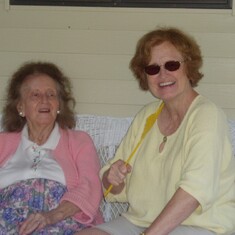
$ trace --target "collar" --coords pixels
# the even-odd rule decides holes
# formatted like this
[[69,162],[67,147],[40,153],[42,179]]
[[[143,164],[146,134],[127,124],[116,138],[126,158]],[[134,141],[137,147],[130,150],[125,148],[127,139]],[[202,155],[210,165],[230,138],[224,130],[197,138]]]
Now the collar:
[[[49,137],[46,142],[42,145],[40,147],[44,149],[54,150],[56,147],[58,143],[60,138],[59,126],[56,122],[55,125]],[[23,150],[25,150],[30,147],[36,144],[30,140],[29,141],[28,130],[28,125],[26,124],[23,129],[21,134],[22,144]]]

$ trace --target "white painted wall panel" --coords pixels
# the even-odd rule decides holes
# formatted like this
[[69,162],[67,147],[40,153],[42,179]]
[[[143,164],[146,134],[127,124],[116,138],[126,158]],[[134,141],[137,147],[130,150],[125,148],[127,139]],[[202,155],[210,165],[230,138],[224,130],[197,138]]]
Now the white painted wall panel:
[[205,76],[199,84],[197,90],[223,108],[227,114],[229,118],[235,118],[235,17],[231,10],[201,10],[179,9],[130,9],[62,7],[9,7],[5,4],[8,0],[0,0],[0,108],[2,108],[5,89],[8,78],[23,62],[31,60],[55,61],[72,80],[75,95],[77,102],[76,112],[114,116],[133,116],[145,104],[154,100],[150,94],[140,90],[137,83],[128,68],[130,60],[134,52],[137,41],[145,32],[153,29],[158,25],[167,25],[179,27],[193,35],[201,46],[204,62],[202,70]]

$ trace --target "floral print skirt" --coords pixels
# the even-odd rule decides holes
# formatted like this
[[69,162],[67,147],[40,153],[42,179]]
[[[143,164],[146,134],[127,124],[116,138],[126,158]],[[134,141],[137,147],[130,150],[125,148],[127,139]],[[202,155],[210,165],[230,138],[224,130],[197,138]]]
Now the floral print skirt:
[[[44,179],[30,179],[18,182],[0,190],[0,235],[17,235],[19,230],[20,225],[31,213],[42,212],[46,212],[57,207],[59,203],[61,198],[66,191],[66,187],[60,183],[52,180]],[[31,234],[36,235],[69,235],[73,234],[77,231],[79,231],[86,227],[85,225],[78,223],[75,219],[69,218],[52,225],[38,231],[36,231]]]

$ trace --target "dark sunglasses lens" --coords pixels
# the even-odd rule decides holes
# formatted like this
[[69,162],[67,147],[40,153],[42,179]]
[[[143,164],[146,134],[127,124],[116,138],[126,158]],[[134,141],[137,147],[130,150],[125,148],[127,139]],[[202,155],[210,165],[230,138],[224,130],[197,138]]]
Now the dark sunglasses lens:
[[160,66],[156,65],[150,65],[146,67],[145,68],[145,72],[149,75],[153,75],[158,74],[160,70]]
[[166,62],[164,66],[166,70],[171,71],[175,71],[179,69],[180,67],[180,62],[178,61],[170,61]]

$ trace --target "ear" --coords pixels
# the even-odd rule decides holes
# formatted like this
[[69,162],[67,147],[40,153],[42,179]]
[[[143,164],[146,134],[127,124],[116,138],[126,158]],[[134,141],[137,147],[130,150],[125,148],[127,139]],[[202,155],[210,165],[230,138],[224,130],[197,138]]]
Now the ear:
[[23,106],[21,102],[19,102],[16,107],[18,112],[21,117],[24,117],[24,111]]
[[22,112],[22,106],[21,102],[19,102],[16,107],[18,112]]

